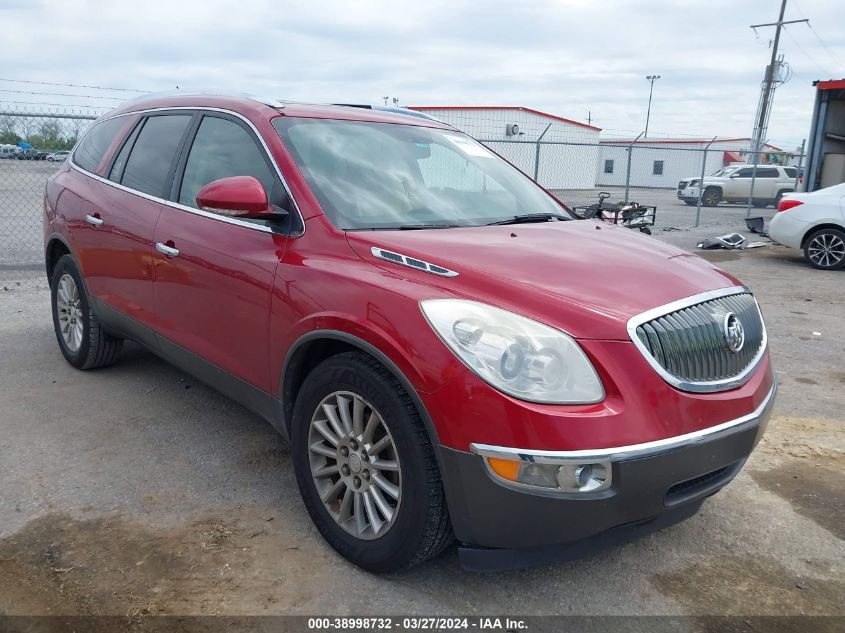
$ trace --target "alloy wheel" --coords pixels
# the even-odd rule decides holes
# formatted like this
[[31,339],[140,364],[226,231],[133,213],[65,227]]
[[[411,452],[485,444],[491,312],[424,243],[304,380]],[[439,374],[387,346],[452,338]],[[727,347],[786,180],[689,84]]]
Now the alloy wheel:
[[79,291],[73,277],[69,274],[63,274],[59,280],[57,288],[56,305],[58,316],[60,331],[65,344],[72,353],[78,351],[82,343],[84,331]]
[[831,233],[821,233],[814,237],[808,246],[807,251],[808,256],[811,261],[818,266],[826,268],[834,267],[840,264],[845,258],[845,243],[838,235]]
[[324,506],[335,522],[351,535],[364,540],[378,539],[388,532],[397,519],[401,498],[401,466],[394,441],[381,415],[373,406],[356,393],[338,390],[326,396],[317,407],[310,424],[308,442],[311,473],[316,489]]

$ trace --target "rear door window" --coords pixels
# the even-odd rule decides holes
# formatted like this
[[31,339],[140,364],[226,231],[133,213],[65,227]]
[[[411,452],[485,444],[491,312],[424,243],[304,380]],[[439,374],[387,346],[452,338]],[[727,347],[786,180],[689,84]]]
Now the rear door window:
[[72,162],[86,171],[95,172],[105,154],[126,121],[125,117],[116,117],[95,124],[93,128],[87,133],[74,151]]
[[158,115],[148,117],[140,131],[126,161],[121,181],[124,186],[157,197],[164,197],[164,192],[175,156],[192,117],[190,113],[176,115]]
[[758,178],[778,178],[780,174],[776,168],[758,168],[756,176]]

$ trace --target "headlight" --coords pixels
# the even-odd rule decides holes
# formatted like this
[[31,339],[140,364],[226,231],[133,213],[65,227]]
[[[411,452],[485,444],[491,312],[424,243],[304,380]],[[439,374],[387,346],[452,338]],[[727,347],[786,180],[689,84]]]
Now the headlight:
[[457,356],[481,378],[499,390],[520,399],[535,402],[561,404],[581,404],[600,402],[604,397],[604,390],[592,365],[576,342],[567,334],[532,320],[492,306],[465,300],[449,299],[438,299],[421,301],[422,311],[438,335]]
[[699,184],[699,180],[698,179],[694,179],[689,182],[689,186],[696,186]]

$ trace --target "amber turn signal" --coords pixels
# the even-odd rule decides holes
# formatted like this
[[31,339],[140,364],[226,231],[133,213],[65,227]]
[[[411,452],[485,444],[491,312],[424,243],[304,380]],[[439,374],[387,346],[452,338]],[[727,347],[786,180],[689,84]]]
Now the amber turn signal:
[[519,461],[501,459],[488,457],[487,460],[490,467],[497,475],[509,481],[516,481],[520,463]]

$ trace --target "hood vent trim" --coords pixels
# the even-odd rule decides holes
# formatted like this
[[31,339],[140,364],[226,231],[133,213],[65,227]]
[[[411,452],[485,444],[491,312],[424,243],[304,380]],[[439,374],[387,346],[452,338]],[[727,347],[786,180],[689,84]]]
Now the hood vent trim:
[[377,247],[372,247],[371,252],[375,257],[420,271],[444,277],[456,277],[459,273],[429,262]]

